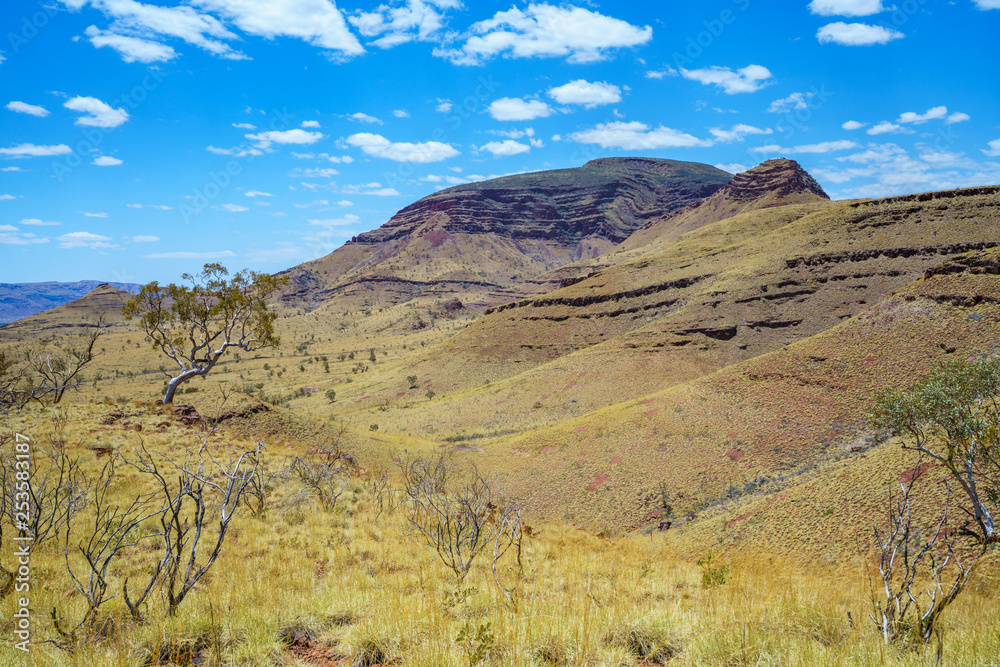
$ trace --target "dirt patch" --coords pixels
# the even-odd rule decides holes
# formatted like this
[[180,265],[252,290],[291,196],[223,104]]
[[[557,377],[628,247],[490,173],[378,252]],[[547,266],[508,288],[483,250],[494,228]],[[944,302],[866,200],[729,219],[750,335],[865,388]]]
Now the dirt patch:
[[727,457],[734,462],[738,462],[745,456],[745,452],[741,449],[733,448],[726,453]]
[[915,480],[919,479],[926,471],[933,467],[933,464],[929,463],[925,463],[914,469],[908,470],[901,475],[898,481],[903,484],[908,484]]
[[591,483],[588,485],[587,490],[589,492],[593,492],[595,491],[608,480],[609,476],[605,473],[597,473],[594,477]]

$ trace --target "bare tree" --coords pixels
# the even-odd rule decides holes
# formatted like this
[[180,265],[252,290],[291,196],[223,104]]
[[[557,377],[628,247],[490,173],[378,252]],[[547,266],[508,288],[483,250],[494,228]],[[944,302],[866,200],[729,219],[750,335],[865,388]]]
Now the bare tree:
[[27,371],[36,376],[37,382],[28,382],[29,390],[33,398],[50,395],[53,404],[58,404],[62,399],[66,391],[78,387],[82,382],[80,372],[100,354],[94,350],[97,341],[107,331],[103,316],[94,323],[87,326],[87,331],[79,335],[77,341],[70,341],[52,348],[42,347],[31,350],[27,353]]
[[[20,469],[15,458],[6,452],[0,463],[0,492],[2,496],[0,525],[6,524],[30,537],[35,546],[59,535],[64,527],[71,522],[72,518],[90,502],[90,483],[82,472],[79,461],[60,450],[36,447],[31,467]],[[20,470],[22,478],[17,478]]]
[[41,394],[41,389],[36,379],[31,376],[25,363],[20,363],[0,350],[0,414],[5,414],[12,410],[19,410]]
[[[154,537],[156,533],[142,534],[137,529],[145,522],[163,513],[165,507],[154,494],[139,494],[127,506],[112,503],[110,494],[116,482],[117,462],[113,457],[105,464],[93,486],[92,507],[92,520],[82,527],[85,538],[72,545],[73,523],[67,523],[64,528],[65,541],[64,554],[67,570],[75,588],[86,600],[88,608],[81,621],[69,631],[63,627],[54,608],[52,614],[54,625],[61,636],[75,645],[77,632],[81,627],[86,631],[92,629],[97,619],[100,607],[119,594],[109,595],[110,573],[122,558],[142,540]],[[81,556],[84,563],[74,565],[71,554]]]
[[[263,443],[258,442],[255,449],[232,454],[227,461],[218,460],[207,447],[207,440],[196,452],[188,450],[180,461],[162,454],[153,455],[140,442],[134,459],[127,463],[154,481],[158,496],[164,500],[164,510],[159,514],[161,526],[158,537],[162,542],[164,556],[139,596],[133,601],[125,590],[127,604],[133,616],[139,617],[139,606],[161,577],[166,591],[169,615],[173,615],[186,596],[217,560],[225,540],[229,526],[243,498],[258,473]],[[205,547],[203,540],[207,540],[208,554],[199,557],[199,549]],[[157,458],[165,462],[164,467],[157,463]]]
[[310,454],[304,457],[296,456],[285,470],[276,474],[277,478],[295,481],[297,488],[284,502],[290,507],[297,507],[307,502],[316,502],[324,509],[332,509],[350,482],[352,467],[348,460],[330,451]]
[[919,459],[906,484],[900,483],[900,494],[888,500],[888,525],[874,530],[878,559],[879,585],[872,579],[870,583],[873,612],[870,617],[887,643],[896,643],[905,639],[911,631],[926,645],[936,633],[940,639],[940,616],[963,590],[976,563],[982,555],[981,551],[966,552],[964,556],[957,542],[955,531],[947,526],[951,494],[949,488],[945,506],[925,537],[919,537],[920,527],[914,523],[911,500],[914,484],[922,470]]
[[219,263],[209,263],[198,276],[183,274],[182,278],[192,284],[160,286],[157,282],[149,283],[122,308],[126,319],[136,319],[157,348],[177,365],[181,372],[169,380],[163,401],[170,404],[179,385],[193,378],[207,375],[231,347],[250,352],[278,345],[280,341],[274,330],[275,313],[268,310],[266,299],[287,282],[287,276],[280,278],[263,273],[240,271],[227,280],[228,270]]
[[[522,545],[523,527],[520,508],[512,504],[506,504],[501,507],[493,540],[493,556],[491,565],[494,578],[499,590],[516,609],[517,605],[516,593],[523,579]],[[513,582],[504,585],[499,569],[500,562],[505,554],[512,549],[515,557]]]
[[460,583],[467,575],[475,558],[489,546],[497,546],[497,538],[505,524],[501,519],[505,515],[501,495],[494,490],[488,480],[474,467],[471,476],[454,490],[449,488],[455,476],[451,459],[443,455],[430,458],[418,458],[402,465],[407,503],[411,504],[408,522],[438,554],[444,564],[454,572]]

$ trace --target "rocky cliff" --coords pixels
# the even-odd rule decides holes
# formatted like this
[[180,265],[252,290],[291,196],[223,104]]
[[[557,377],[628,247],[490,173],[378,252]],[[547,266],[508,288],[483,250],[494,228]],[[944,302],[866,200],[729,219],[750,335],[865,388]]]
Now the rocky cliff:
[[611,158],[591,161],[582,167],[509,176],[443,190],[402,209],[381,228],[359,235],[330,255],[289,270],[293,286],[282,298],[286,303],[312,308],[337,297],[366,306],[398,303],[417,296],[471,294],[469,301],[487,303],[489,294],[573,261],[601,256],[646,223],[685,208],[715,193],[733,178],[730,174],[704,164],[642,158]]

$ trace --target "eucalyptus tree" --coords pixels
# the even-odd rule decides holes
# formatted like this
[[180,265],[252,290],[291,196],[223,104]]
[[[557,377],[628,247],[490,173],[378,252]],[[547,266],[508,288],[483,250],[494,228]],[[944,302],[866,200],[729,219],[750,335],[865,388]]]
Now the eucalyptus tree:
[[137,295],[122,307],[126,319],[136,320],[152,341],[153,345],[177,365],[179,372],[169,380],[163,402],[170,403],[181,384],[195,377],[203,377],[213,369],[231,347],[250,352],[279,345],[280,340],[274,329],[276,314],[268,308],[267,299],[287,282],[287,278],[244,270],[229,276],[228,270],[219,263],[208,263],[198,275],[183,274],[181,278],[191,284],[171,284],[164,286],[155,281],[144,286]]

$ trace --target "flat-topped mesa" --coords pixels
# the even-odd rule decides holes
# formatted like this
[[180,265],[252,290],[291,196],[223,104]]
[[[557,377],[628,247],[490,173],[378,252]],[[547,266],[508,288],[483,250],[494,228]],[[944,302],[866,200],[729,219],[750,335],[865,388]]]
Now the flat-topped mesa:
[[336,298],[363,306],[400,303],[417,296],[451,298],[461,293],[463,303],[484,308],[508,297],[491,295],[568,263],[603,256],[648,221],[680,211],[719,191],[733,176],[711,165],[653,158],[609,158],[594,160],[580,167],[512,175],[442,189],[402,209],[380,228],[358,235],[329,255],[288,270],[293,282],[280,298],[286,303],[310,309]]
[[747,171],[736,175],[722,191],[724,196],[737,201],[752,201],[771,193],[783,199],[793,195],[812,194],[829,201],[829,197],[815,179],[794,160],[782,158],[766,161]]
[[731,179],[725,172],[703,164],[648,158],[608,158],[590,161],[581,167],[507,176],[448,188],[425,197],[402,209],[380,228],[357,236],[351,242],[371,245],[428,234],[442,236],[446,233],[493,234],[512,239],[543,239],[577,243],[589,237],[598,237],[614,244],[624,239],[647,220],[681,209],[714,193]]

